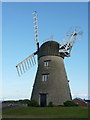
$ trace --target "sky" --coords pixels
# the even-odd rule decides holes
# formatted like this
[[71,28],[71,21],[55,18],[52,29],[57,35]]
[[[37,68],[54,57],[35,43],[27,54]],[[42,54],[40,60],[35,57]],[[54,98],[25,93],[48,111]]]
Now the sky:
[[[48,38],[52,35],[54,36],[53,40],[60,42],[65,38],[66,34],[72,26],[80,26],[83,33],[82,39],[81,40],[76,42],[71,52],[71,57],[67,58],[64,59],[64,62],[68,78],[70,80],[69,85],[70,85],[71,93],[73,98],[78,97],[87,99],[88,97],[88,3],[86,2],[45,2],[47,3],[41,2],[3,2],[2,5],[2,62],[3,60],[2,69],[2,94],[3,94],[1,99],[6,100],[26,99],[30,99],[31,94],[36,73],[37,69],[37,64],[20,77],[18,75],[15,66],[24,59],[36,51],[36,47],[35,43],[33,23],[32,14],[33,10],[38,12],[39,35],[39,41],[41,46],[44,40]],[[36,58],[36,62],[37,60],[37,56]]]
[[89,0],[42,0],[44,1],[40,0],[0,0],[3,2],[89,2]]

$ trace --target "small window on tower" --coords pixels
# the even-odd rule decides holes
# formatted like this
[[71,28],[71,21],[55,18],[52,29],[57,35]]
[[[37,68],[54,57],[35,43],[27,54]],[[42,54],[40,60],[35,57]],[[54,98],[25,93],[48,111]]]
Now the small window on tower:
[[48,67],[49,63],[48,65],[48,61],[44,61],[44,66],[47,67]]
[[42,74],[42,81],[47,81],[49,76],[49,74]]
[[47,67],[49,66],[49,62],[52,60],[47,60],[45,61],[44,62],[44,66]]

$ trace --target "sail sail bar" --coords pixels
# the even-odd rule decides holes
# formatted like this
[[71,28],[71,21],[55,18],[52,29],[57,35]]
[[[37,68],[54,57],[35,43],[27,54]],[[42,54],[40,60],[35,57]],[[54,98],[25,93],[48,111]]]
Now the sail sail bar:
[[16,66],[19,77],[20,76],[33,66],[36,64],[35,58],[35,54],[37,53],[34,53],[28,57],[18,64]]
[[39,46],[38,35],[38,14],[35,10],[32,14],[33,14],[33,19],[34,27],[35,35],[35,39],[36,43],[37,51],[39,50]]
[[66,39],[67,38],[64,44],[61,45],[60,43],[59,49],[59,53],[62,54],[63,54],[64,57],[69,57],[70,55],[70,53],[75,42],[81,39],[81,37],[83,33],[80,29],[80,27],[76,26],[77,27],[72,27],[74,28],[70,30],[72,31],[68,32]]

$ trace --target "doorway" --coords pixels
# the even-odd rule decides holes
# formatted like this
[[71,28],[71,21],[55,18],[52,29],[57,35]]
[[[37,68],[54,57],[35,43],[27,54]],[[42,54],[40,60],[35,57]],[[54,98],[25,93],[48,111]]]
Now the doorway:
[[45,107],[47,104],[47,94],[43,93],[41,93],[40,96],[40,105],[41,107]]

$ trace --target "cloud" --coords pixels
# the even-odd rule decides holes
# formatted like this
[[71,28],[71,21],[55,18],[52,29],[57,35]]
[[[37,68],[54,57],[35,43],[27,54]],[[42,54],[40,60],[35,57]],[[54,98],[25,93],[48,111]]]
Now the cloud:
[[80,98],[84,98],[82,99],[86,98],[90,99],[90,95],[88,94],[72,94],[73,99],[74,98],[79,97]]

